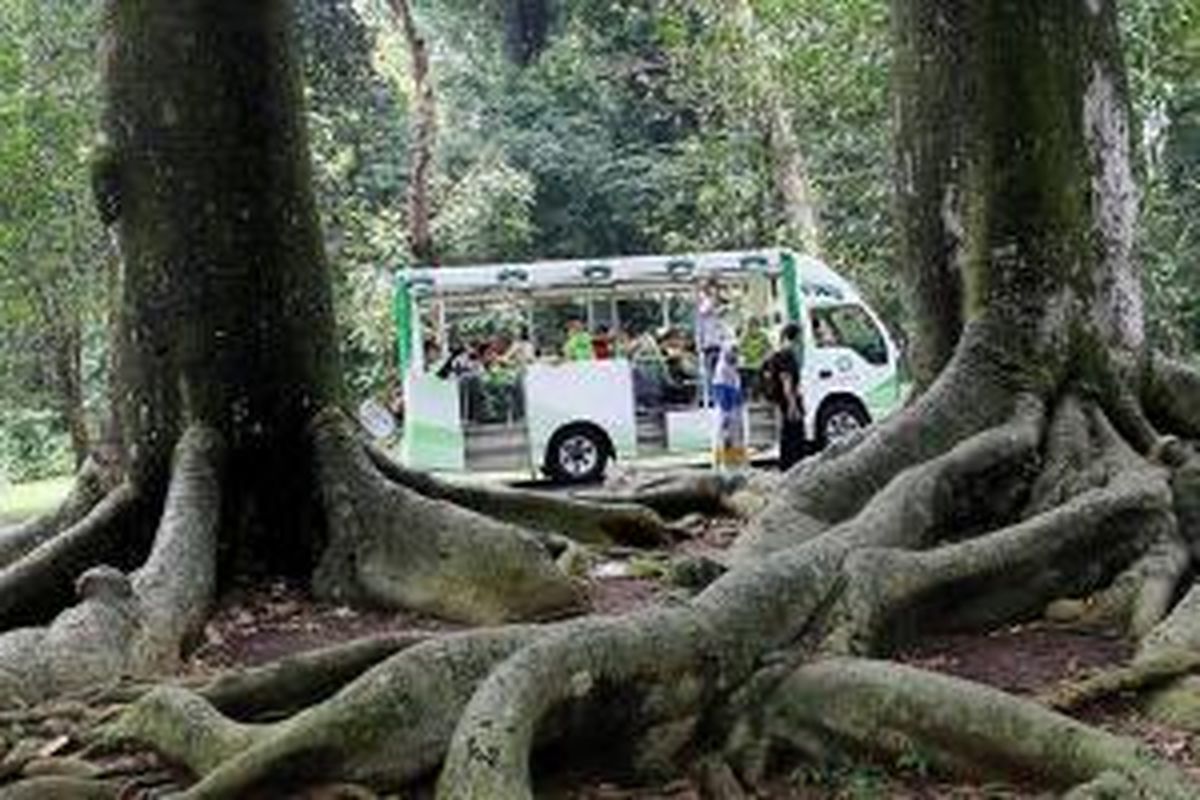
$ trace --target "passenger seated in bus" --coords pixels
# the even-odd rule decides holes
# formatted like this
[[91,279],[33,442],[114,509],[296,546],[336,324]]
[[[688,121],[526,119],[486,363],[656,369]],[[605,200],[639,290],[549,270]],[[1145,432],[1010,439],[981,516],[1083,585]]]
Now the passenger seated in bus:
[[597,326],[596,332],[592,336],[591,342],[593,351],[594,358],[601,360],[611,359],[613,356],[614,342],[607,325],[602,324]]
[[659,351],[661,355],[662,371],[659,373],[663,400],[670,405],[689,405],[694,401],[697,374],[697,364],[694,346],[683,330],[676,328],[669,328],[663,334],[660,340]]
[[574,318],[567,321],[567,338],[563,345],[562,352],[564,358],[569,361],[584,361],[593,359],[594,353],[592,338],[581,320]]
[[481,367],[476,357],[474,347],[465,345],[459,342],[455,342],[451,346],[449,353],[436,372],[437,377],[444,380],[451,378],[478,373]]
[[829,320],[823,317],[813,316],[813,330],[815,342],[817,347],[833,347],[839,345],[839,336]]
[[528,336],[528,330],[523,327],[518,330],[516,337],[512,339],[502,357],[503,362],[517,369],[522,369],[535,361],[536,355],[534,347]]

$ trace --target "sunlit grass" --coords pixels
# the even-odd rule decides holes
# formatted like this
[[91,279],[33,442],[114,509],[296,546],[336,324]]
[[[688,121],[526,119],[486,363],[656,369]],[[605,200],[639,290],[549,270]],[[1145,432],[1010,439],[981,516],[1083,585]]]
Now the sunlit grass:
[[73,478],[69,475],[14,485],[0,485],[0,524],[15,522],[50,510],[65,497],[71,486]]

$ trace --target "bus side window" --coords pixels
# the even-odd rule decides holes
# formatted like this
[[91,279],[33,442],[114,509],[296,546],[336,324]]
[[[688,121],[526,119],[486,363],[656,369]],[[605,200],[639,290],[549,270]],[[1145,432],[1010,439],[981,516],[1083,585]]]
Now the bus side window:
[[852,305],[815,308],[811,311],[814,341],[817,347],[844,347],[855,351],[869,363],[876,365],[885,365],[888,360],[888,351],[882,334],[874,322],[861,306]]

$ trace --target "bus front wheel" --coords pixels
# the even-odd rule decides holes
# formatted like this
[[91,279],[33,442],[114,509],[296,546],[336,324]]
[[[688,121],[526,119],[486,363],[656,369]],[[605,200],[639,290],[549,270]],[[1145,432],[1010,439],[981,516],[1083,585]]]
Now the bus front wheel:
[[560,483],[580,483],[600,480],[604,475],[611,449],[606,436],[596,428],[585,425],[572,425],[557,431],[551,439],[547,449],[545,464],[546,471],[553,480]]
[[870,422],[869,416],[859,401],[849,397],[834,397],[824,403],[819,411],[816,425],[817,431],[818,447],[822,449],[866,427]]

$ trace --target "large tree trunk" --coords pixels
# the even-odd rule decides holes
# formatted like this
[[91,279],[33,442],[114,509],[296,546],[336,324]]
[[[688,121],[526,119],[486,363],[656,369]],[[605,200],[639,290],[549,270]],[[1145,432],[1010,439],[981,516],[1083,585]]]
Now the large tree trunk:
[[134,452],[134,473],[139,479],[164,473],[171,448],[188,420],[205,420],[228,438],[234,458],[287,465],[289,442],[297,442],[315,411],[336,398],[339,380],[329,282],[311,189],[307,144],[287,5],[278,1],[214,8],[196,0],[183,3],[111,4],[106,57],[107,106],[105,132],[119,178],[120,213],[116,223],[124,264],[124,293],[127,425]]
[[[129,443],[128,479],[106,498],[83,492],[63,513],[0,538],[11,559],[0,566],[1,620],[49,624],[0,636],[0,671],[16,677],[11,699],[34,700],[102,678],[170,668],[188,647],[218,584],[247,569],[312,577],[313,589],[330,599],[406,608],[477,622],[548,616],[581,607],[580,588],[554,563],[548,539],[438,498],[440,483],[409,488],[387,479],[334,407],[342,391],[329,278],[314,204],[290,7],[284,0],[214,6],[203,0],[160,0],[132,5],[114,0],[107,7],[103,63],[107,104],[96,169],[107,221],[116,235],[122,270],[120,345],[122,430]],[[659,530],[662,521],[613,510],[644,530]],[[62,598],[74,582],[83,602],[62,611]],[[47,670],[45,658],[80,651],[75,670],[69,657]],[[106,564],[128,569],[146,557],[143,567],[128,576]],[[113,618],[122,620],[111,636],[104,632]]]
[[962,330],[964,312],[962,290],[965,249],[965,157],[963,129],[966,114],[963,76],[965,50],[964,3],[929,1],[895,4],[892,19],[894,48],[893,81],[893,121],[896,139],[894,183],[898,242],[898,266],[907,276],[908,301],[916,324],[909,358],[917,386],[927,387],[950,360]]

